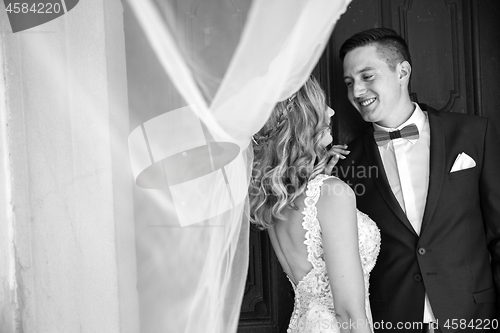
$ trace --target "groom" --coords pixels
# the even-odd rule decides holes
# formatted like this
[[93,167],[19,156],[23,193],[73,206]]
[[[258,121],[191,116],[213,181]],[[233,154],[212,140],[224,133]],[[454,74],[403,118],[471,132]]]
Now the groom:
[[356,189],[358,209],[367,214],[377,223],[382,235],[381,251],[370,279],[370,301],[376,332],[479,332],[488,328],[497,332],[499,316],[498,299],[500,288],[500,143],[492,122],[485,118],[448,112],[439,112],[429,107],[410,101],[408,86],[412,69],[408,48],[404,40],[392,29],[377,28],[355,34],[343,44],[340,50],[349,100],[365,121],[373,123],[369,130],[350,144],[350,154],[336,165],[336,174]]

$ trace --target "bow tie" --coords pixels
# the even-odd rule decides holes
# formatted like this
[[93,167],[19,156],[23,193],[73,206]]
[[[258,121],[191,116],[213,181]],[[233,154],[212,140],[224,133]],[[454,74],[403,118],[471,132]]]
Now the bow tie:
[[399,130],[390,132],[380,131],[374,131],[374,137],[376,142],[378,146],[382,146],[386,144],[390,141],[394,139],[401,138],[411,139],[415,140],[419,138],[419,132],[417,126],[414,124],[410,124]]

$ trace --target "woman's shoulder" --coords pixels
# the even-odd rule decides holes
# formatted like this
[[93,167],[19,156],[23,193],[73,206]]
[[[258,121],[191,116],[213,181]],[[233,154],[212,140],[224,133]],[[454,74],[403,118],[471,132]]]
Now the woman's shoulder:
[[312,180],[318,182],[318,186],[321,186],[321,192],[320,201],[322,196],[324,198],[333,197],[346,196],[350,197],[354,195],[354,192],[349,185],[342,180],[337,177],[321,174],[317,176]]
[[323,180],[323,184],[321,187],[321,194],[316,206],[318,211],[318,216],[329,217],[337,216],[338,213],[342,211],[356,211],[356,197],[354,192],[348,184],[336,177],[328,177]]

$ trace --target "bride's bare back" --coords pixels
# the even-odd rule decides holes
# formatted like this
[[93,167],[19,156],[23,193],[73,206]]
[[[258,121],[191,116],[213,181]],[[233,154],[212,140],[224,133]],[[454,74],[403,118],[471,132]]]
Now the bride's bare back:
[[304,243],[306,230],[302,227],[305,195],[303,193],[294,201],[298,209],[294,209],[289,207],[281,213],[286,216],[286,220],[277,222],[274,226],[268,229],[270,239],[274,250],[287,276],[296,284],[312,269],[311,263],[307,261],[307,248]]
[[[295,305],[288,332],[314,333],[323,332],[335,333],[342,332],[370,332],[371,316],[368,299],[369,273],[373,267],[380,247],[380,235],[375,223],[365,215],[356,210],[354,194],[347,184],[338,179],[324,175],[319,175],[308,183],[308,191],[295,199],[296,209],[288,208],[282,212],[286,219],[278,222],[268,230],[273,247],[282,266],[292,283],[295,291]],[[343,329],[343,325],[355,321],[367,323],[353,329]],[[322,329],[322,324],[327,325],[326,329]]]

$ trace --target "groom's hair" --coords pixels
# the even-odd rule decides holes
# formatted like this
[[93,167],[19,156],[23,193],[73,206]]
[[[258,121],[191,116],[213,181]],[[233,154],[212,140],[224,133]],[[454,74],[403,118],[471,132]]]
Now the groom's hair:
[[404,39],[399,34],[393,30],[388,28],[374,28],[360,32],[354,35],[345,41],[341,47],[339,53],[339,58],[343,61],[347,53],[359,47],[370,45],[374,45],[377,49],[377,51],[393,71],[397,65],[403,61],[407,61],[411,65],[411,59],[408,46]]

